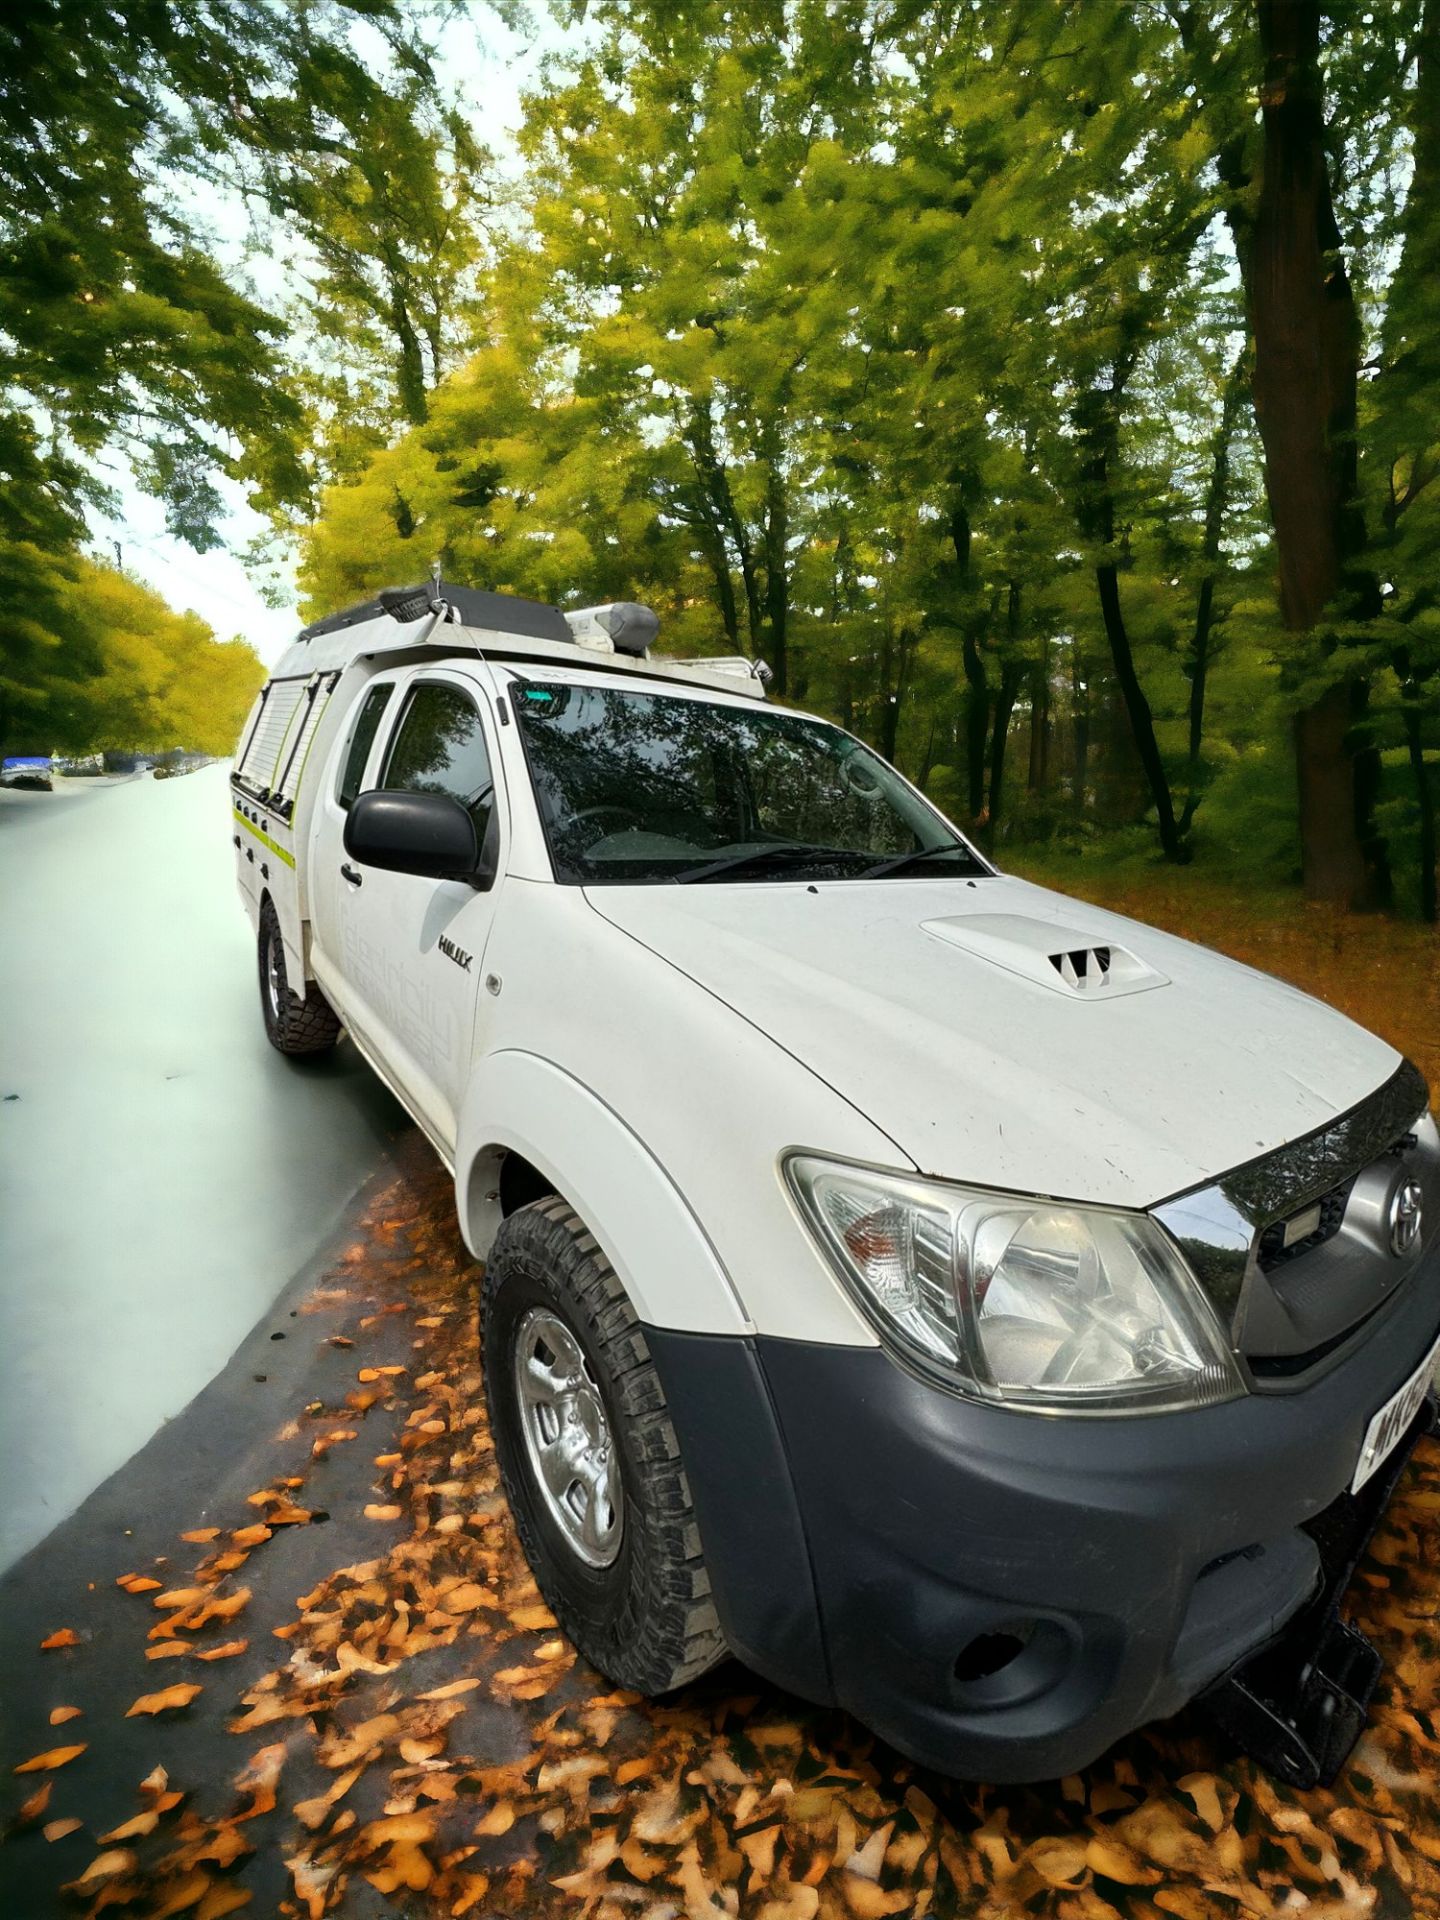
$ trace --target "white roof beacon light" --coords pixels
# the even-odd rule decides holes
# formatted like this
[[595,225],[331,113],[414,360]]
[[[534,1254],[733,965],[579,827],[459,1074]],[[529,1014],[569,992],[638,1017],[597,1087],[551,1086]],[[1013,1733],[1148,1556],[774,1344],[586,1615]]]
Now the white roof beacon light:
[[658,633],[660,620],[654,610],[634,602],[616,602],[568,612],[564,616],[576,644],[601,652],[618,652],[645,659]]

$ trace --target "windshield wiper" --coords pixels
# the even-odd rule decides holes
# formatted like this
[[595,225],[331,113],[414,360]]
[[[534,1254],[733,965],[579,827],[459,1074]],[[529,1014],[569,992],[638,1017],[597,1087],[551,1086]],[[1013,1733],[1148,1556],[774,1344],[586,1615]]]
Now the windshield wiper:
[[957,841],[912,850],[865,868],[858,877],[863,878],[875,877],[903,870],[928,859],[942,855],[961,855],[974,865],[974,856],[964,843]]
[[700,866],[684,870],[673,876],[675,883],[680,884],[704,880],[729,872],[739,872],[751,866],[782,865],[809,865],[841,858],[853,858],[857,850],[834,848],[795,842],[785,842],[754,846]]

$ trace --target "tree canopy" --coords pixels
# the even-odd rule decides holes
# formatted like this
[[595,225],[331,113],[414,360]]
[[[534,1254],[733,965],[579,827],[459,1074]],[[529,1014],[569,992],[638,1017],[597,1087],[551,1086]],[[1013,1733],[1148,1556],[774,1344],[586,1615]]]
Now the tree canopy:
[[[822,0],[598,0],[527,102],[514,181],[502,192],[479,125],[436,85],[415,6],[288,8],[230,0],[238,79],[136,12],[188,107],[160,141],[200,178],[209,168],[300,244],[309,264],[287,349],[256,319],[246,348],[290,363],[230,362],[228,378],[263,383],[273,402],[226,454],[301,553],[301,587],[312,614],[428,571],[557,600],[651,599],[671,650],[745,649],[769,662],[778,696],[829,712],[882,748],[978,836],[1247,865],[1331,899],[1435,909],[1435,763],[1440,751],[1440,613],[1435,603],[1440,374],[1429,316],[1440,238],[1440,0],[1387,0],[1361,17],[1313,0],[915,4]],[[159,432],[146,471],[176,502],[208,456]],[[214,425],[230,402],[196,370],[191,405]],[[357,54],[353,18],[384,48],[384,80]]]
[[[218,542],[226,483],[282,519],[303,509],[317,478],[347,470],[332,441],[375,448],[396,421],[423,419],[423,394],[444,372],[475,251],[470,206],[483,155],[464,123],[444,106],[424,36],[430,13],[389,0],[325,0],[297,9],[280,0],[210,0],[196,8],[133,0],[98,9],[69,0],[11,8],[0,21],[0,576],[0,646],[5,651],[0,737],[35,725],[96,669],[96,654],[70,585],[79,576],[88,508],[111,504],[117,475],[126,475],[163,502],[169,529],[203,554]],[[248,250],[288,259],[311,335],[344,337],[350,350],[338,367],[316,353],[293,354],[291,316],[252,289],[243,264]],[[210,218],[218,208],[242,232],[228,259]]]

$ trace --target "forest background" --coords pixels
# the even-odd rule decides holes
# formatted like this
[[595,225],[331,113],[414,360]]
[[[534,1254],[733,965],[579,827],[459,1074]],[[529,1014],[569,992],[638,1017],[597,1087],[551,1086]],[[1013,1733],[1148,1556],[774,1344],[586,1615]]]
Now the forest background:
[[[607,1],[554,11],[548,55],[507,162],[439,51],[457,33],[528,32],[517,9],[368,0],[23,1],[0,22],[0,753],[181,746],[225,754],[263,671],[254,651],[169,606],[95,542],[96,517],[123,483],[162,500],[171,532],[213,554],[237,489],[265,519],[245,558],[274,600],[310,617],[427,573],[573,605],[629,597],[656,605],[669,652],[746,651],[770,664],[774,697],[829,714],[879,747],[999,857],[1121,874],[1180,867],[1259,890],[1435,919],[1440,705],[1440,0],[1189,5],[1177,0]],[[207,207],[243,213],[245,248],[218,245]]]

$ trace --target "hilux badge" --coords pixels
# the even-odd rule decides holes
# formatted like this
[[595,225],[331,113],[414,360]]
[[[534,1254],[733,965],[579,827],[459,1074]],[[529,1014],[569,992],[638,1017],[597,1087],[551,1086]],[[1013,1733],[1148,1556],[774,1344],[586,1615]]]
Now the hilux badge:
[[1423,1212],[1423,1192],[1418,1183],[1412,1179],[1400,1184],[1391,1198],[1388,1216],[1390,1250],[1397,1257],[1402,1257],[1414,1248],[1420,1237]]

